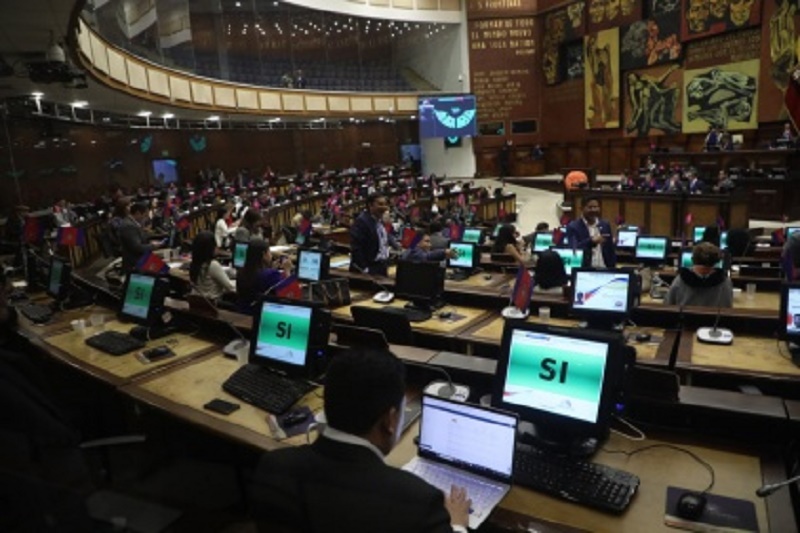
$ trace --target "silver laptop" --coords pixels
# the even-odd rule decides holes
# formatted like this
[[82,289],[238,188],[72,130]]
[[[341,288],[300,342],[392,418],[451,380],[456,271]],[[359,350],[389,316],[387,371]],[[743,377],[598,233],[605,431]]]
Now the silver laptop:
[[449,495],[452,485],[464,487],[472,503],[469,520],[469,529],[477,529],[510,489],[512,479],[518,420],[517,415],[485,407],[425,395],[422,402],[418,455],[403,467]]

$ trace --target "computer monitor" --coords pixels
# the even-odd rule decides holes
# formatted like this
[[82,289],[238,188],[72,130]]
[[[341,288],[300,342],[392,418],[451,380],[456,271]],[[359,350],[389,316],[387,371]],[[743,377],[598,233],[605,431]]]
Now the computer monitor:
[[464,228],[464,231],[461,237],[461,241],[467,243],[471,243],[480,245],[482,243],[483,231],[481,228],[472,227]]
[[705,233],[706,227],[704,226],[697,226],[699,227],[694,227],[693,236],[693,243],[697,243],[702,241]]
[[498,236],[500,230],[504,225],[503,223],[499,223],[497,224],[496,224],[492,232],[492,237],[495,238]]
[[795,365],[800,366],[800,283],[784,283],[781,288],[781,324],[779,330],[779,335],[787,344],[792,361]]
[[727,241],[728,237],[728,232],[723,230],[720,234],[720,248],[727,251],[728,245]]
[[565,271],[568,276],[571,276],[572,270],[575,268],[580,268],[584,266],[584,257],[585,259],[584,249],[559,248],[553,247],[552,250],[560,256],[564,265]]
[[265,297],[258,306],[258,312],[254,318],[250,346],[249,363],[268,367],[293,377],[313,377],[321,373],[327,360],[327,351],[330,329],[330,313],[322,308],[320,304],[308,301],[286,300],[274,297]]
[[317,282],[326,279],[329,273],[330,259],[329,255],[320,250],[306,249],[302,249],[298,251],[297,278],[302,281],[311,282]]
[[448,267],[451,268],[464,270],[470,272],[479,266],[480,255],[475,244],[460,242],[450,242],[449,249],[454,250],[455,254],[452,258],[448,259]]
[[623,340],[621,333],[573,328],[562,328],[520,321],[506,321],[504,328],[492,395],[492,406],[518,413],[522,421],[531,423],[536,431],[532,436],[535,445],[553,450],[566,455],[589,455],[597,449],[608,433],[609,423],[620,389],[624,372]]
[[800,232],[800,227],[787,227],[785,230],[785,237],[787,240],[796,232]]
[[169,283],[166,279],[144,273],[129,273],[125,279],[120,317],[145,326],[150,326],[160,323],[164,305],[164,300],[169,290]]
[[[680,267],[689,269],[693,267],[693,260],[692,256],[693,252],[693,248],[686,248],[681,251],[680,262]],[[730,254],[726,252],[721,253],[721,258],[714,266],[715,268],[720,269],[729,270],[730,266]]]
[[649,264],[662,264],[665,262],[670,243],[668,237],[642,236],[638,236],[636,242],[635,253],[635,257],[638,262]]
[[622,227],[618,229],[617,238],[617,248],[635,248],[636,242],[639,232],[638,228],[634,227]]
[[545,251],[551,248],[554,244],[554,237],[552,232],[536,232],[533,239],[532,244],[532,251],[536,253]]
[[430,310],[441,297],[444,292],[445,269],[437,262],[413,262],[400,260],[397,265],[395,277],[395,293],[398,297],[410,300],[413,307]]
[[53,256],[50,263],[47,287],[46,293],[53,298],[60,301],[66,299],[71,285],[71,266],[63,259]]
[[247,252],[249,247],[249,243],[237,242],[234,244],[233,257],[233,268],[243,268],[245,264],[246,260]]
[[559,246],[566,246],[570,244],[567,235],[567,226],[561,226],[557,229],[560,235],[560,238],[557,242],[554,236],[554,245]]
[[572,281],[573,293],[571,305],[572,313],[578,317],[586,319],[590,328],[596,327],[602,329],[611,327],[626,320],[632,306],[634,281],[632,272],[624,270],[604,270],[585,268],[572,268]]

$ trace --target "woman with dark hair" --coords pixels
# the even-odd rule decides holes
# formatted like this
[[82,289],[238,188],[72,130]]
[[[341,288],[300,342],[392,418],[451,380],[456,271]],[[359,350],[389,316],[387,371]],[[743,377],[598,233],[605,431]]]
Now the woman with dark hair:
[[208,231],[202,231],[192,241],[192,260],[190,266],[190,279],[196,292],[213,301],[219,300],[225,292],[235,292],[235,286],[228,277],[220,263],[215,258],[217,248],[214,234]]
[[292,261],[283,257],[277,268],[273,268],[273,260],[268,243],[261,239],[252,239],[248,247],[244,267],[238,272],[236,285],[237,301],[237,309],[241,312],[254,315],[255,305],[259,297],[272,288],[290,274],[293,269]]
[[505,224],[500,227],[491,250],[492,254],[506,254],[512,257],[520,266],[525,267],[526,263],[518,247],[515,229],[511,224]]
[[563,292],[563,288],[569,281],[562,259],[557,253],[551,250],[540,253],[535,268],[534,279],[535,283],[534,292],[560,294]]
[[235,229],[238,225],[238,221],[235,221],[228,225],[227,220],[230,216],[233,208],[230,204],[217,207],[216,212],[216,220],[213,234],[218,248],[223,248],[228,237]]
[[251,208],[246,211],[238,228],[233,233],[233,240],[236,242],[249,242],[249,241],[263,238],[261,225],[262,221],[262,216],[259,211]]

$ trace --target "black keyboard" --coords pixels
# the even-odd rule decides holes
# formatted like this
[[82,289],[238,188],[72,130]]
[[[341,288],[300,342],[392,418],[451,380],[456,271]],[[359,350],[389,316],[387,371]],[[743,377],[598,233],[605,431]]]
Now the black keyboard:
[[314,385],[304,380],[298,380],[285,377],[275,373],[266,368],[251,364],[246,364],[235,371],[222,385],[223,390],[248,403],[274,414],[282,414],[286,411],[306,394],[314,389]]
[[407,317],[410,322],[422,322],[428,320],[432,317],[432,312],[428,310],[418,309],[401,308],[399,307],[386,306],[381,309],[386,312],[402,315]]
[[24,316],[36,324],[46,323],[52,318],[53,312],[50,306],[45,305],[28,303],[29,304],[18,305],[17,308],[22,314]]
[[118,356],[126,354],[130,352],[144,348],[146,343],[127,334],[115,331],[105,331],[89,337],[85,340],[85,344],[111,355]]
[[596,463],[587,462],[554,455],[525,444],[519,444],[515,454],[514,483],[570,501],[612,513],[620,513],[627,508],[641,483],[637,475]]

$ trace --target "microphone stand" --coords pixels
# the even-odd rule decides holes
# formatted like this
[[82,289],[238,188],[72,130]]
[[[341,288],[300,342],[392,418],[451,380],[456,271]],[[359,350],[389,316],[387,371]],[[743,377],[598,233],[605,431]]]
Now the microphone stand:
[[450,399],[463,402],[467,400],[471,391],[468,386],[461,384],[455,384],[447,371],[440,367],[404,360],[404,364],[428,370],[436,371],[442,374],[446,381],[439,380],[431,382],[424,388],[424,393],[446,399]]
[[360,267],[351,260],[351,265],[355,268],[362,274],[368,277],[371,282],[381,289],[381,292],[376,293],[373,297],[373,301],[380,303],[390,303],[394,298],[394,293],[387,288],[387,287],[376,280],[374,276]]
[[756,495],[761,498],[767,497],[783,487],[800,481],[800,474],[784,481],[772,484],[764,485],[756,490]]

